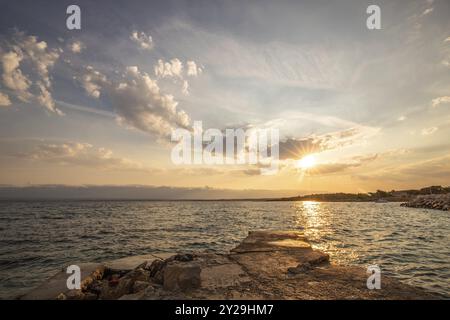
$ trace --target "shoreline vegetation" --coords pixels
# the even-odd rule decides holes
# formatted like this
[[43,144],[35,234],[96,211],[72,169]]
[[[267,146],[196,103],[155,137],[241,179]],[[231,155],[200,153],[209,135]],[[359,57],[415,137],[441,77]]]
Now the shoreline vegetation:
[[430,186],[420,189],[398,190],[387,191],[377,190],[376,192],[362,193],[328,193],[304,195],[303,196],[287,197],[275,199],[268,199],[272,201],[307,201],[330,202],[407,202],[412,200],[419,196],[450,194],[450,187],[434,186]]
[[445,298],[403,283],[389,276],[382,275],[382,290],[371,288],[368,284],[369,272],[360,267],[337,265],[330,262],[328,254],[312,248],[307,238],[300,231],[250,231],[247,237],[236,247],[228,253],[211,253],[205,252],[152,254],[127,257],[103,263],[79,264],[82,275],[81,280],[81,288],[69,290],[66,285],[67,275],[65,268],[36,288],[17,298],[23,300],[143,300],[166,299],[216,299],[220,300],[237,299],[249,300],[312,299],[440,299]]

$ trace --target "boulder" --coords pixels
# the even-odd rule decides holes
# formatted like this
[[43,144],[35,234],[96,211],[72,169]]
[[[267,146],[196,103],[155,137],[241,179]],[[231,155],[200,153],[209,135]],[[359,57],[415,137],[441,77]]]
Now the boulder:
[[288,268],[288,272],[294,274],[304,273],[305,272],[311,269],[312,269],[312,267],[310,263],[306,262],[307,263],[302,263],[297,265],[296,267],[292,267]]
[[[138,268],[129,272],[122,277],[119,278],[117,274],[111,275],[110,279],[106,279],[102,282],[102,286],[100,290],[99,298],[105,300],[110,300],[117,299],[122,296],[136,292],[136,287],[141,287],[142,289],[146,289],[142,285],[142,283],[148,283],[149,279],[149,272],[141,268]],[[141,284],[136,285],[137,282],[140,282]]]
[[164,270],[164,276],[163,285],[164,289],[171,291],[178,290],[184,291],[199,288],[201,285],[201,270],[200,266],[195,264],[189,263],[168,263]]
[[152,264],[148,267],[149,273],[149,275],[155,283],[162,284],[163,284],[164,278],[164,269],[167,263],[163,260],[156,260],[152,262]]
[[120,279],[117,285],[111,285],[111,283],[105,281],[103,287],[99,296],[99,299],[104,300],[114,300],[119,298],[124,295],[132,293],[133,286],[134,284],[134,280],[130,278],[125,278],[125,277],[121,279]]
[[136,281],[135,282],[133,285],[132,292],[135,293],[145,290],[149,285],[149,282],[145,281],[138,281],[140,280]]

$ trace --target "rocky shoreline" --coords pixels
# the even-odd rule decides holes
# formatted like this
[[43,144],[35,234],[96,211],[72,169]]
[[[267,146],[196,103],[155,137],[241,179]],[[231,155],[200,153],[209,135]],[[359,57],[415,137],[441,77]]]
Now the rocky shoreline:
[[416,197],[410,201],[402,204],[400,205],[406,207],[419,208],[423,208],[440,210],[449,211],[450,209],[450,192],[445,194],[425,195],[421,195]]
[[369,275],[363,268],[337,265],[330,263],[328,254],[313,249],[303,234],[297,231],[253,231],[235,248],[228,253],[222,254],[213,253],[153,254],[125,258],[99,264],[80,264],[81,274],[81,290],[68,290],[66,284],[68,275],[65,268],[41,285],[18,298],[24,300],[46,299],[107,300],[202,299],[433,299],[440,298],[421,289],[404,284],[395,279],[382,275],[381,282],[381,289],[368,290],[366,282]]

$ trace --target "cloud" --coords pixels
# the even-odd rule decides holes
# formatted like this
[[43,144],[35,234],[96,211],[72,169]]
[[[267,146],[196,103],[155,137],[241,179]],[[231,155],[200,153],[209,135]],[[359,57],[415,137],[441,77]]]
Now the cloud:
[[279,157],[281,160],[290,159],[298,159],[307,154],[319,152],[324,150],[324,147],[321,142],[320,138],[308,137],[310,138],[295,139],[297,138],[289,138],[283,141],[280,141],[279,146]]
[[156,76],[161,77],[175,77],[182,78],[183,65],[181,61],[179,59],[175,58],[170,60],[170,62],[165,62],[161,59],[158,60],[158,64],[154,66],[154,72]]
[[69,49],[74,53],[79,53],[83,50],[85,49],[85,45],[80,41],[74,41],[69,45]]
[[431,127],[429,128],[425,128],[421,130],[421,134],[425,136],[431,135],[435,133],[438,129],[437,127]]
[[[179,21],[171,21],[164,27],[167,35],[175,35],[176,46],[192,47],[191,39],[196,39],[195,50],[201,53],[201,61],[217,75],[238,80],[262,81],[272,85],[295,86],[307,88],[336,89],[347,83],[348,77],[345,72],[347,66],[341,54],[329,49],[327,45],[313,46],[306,44],[300,46],[296,44],[283,41],[274,41],[271,37],[270,41],[246,41],[240,37],[214,32],[209,29]],[[184,36],[181,38],[178,31],[182,27]],[[353,71],[354,60],[349,63]]]
[[1,60],[3,68],[2,80],[6,88],[13,90],[19,100],[27,102],[31,99],[32,95],[28,90],[32,82],[28,78],[27,76],[23,75],[22,71],[18,68],[23,58],[22,56],[15,52],[9,52],[2,55]]
[[49,72],[49,68],[53,67],[55,61],[59,58],[59,54],[58,50],[54,49],[48,49],[46,41],[38,41],[38,38],[35,36],[26,36],[20,32],[19,34],[17,43],[20,51],[21,49],[24,53],[24,56],[32,61],[42,79],[47,87],[51,86],[50,85]]
[[434,7],[432,6],[434,2],[434,0],[426,0],[426,2],[427,8],[421,13],[420,17],[422,17],[430,14],[434,11]]
[[202,69],[193,61],[187,61],[186,66],[186,72],[182,62],[179,59],[175,58],[166,63],[163,59],[159,59],[157,64],[154,67],[154,73],[157,77],[162,78],[172,78],[176,82],[181,79],[182,83],[181,92],[185,95],[189,95],[189,84],[185,77],[187,76],[192,77],[196,77],[202,73]]
[[288,138],[280,142],[279,147],[279,154],[280,160],[293,159],[298,159],[307,154],[315,153],[349,146],[357,143],[369,137],[373,134],[371,128],[361,127],[354,127],[345,129],[320,135],[313,135],[303,138]]
[[66,101],[57,100],[56,102],[58,106],[72,110],[83,112],[92,113],[90,114],[98,115],[111,118],[115,118],[115,114],[113,112],[97,108],[94,108],[87,106],[76,104],[65,102]]
[[184,80],[183,82],[182,91],[183,94],[188,95],[189,93],[189,86],[188,81]]
[[202,68],[196,66],[198,65],[193,61],[187,61],[187,75],[190,76],[197,76],[202,73]]
[[426,160],[417,161],[417,162],[403,164],[390,167],[385,167],[374,172],[355,176],[361,179],[384,183],[388,182],[394,182],[406,185],[406,186],[420,180],[422,185],[438,184],[447,185],[450,178],[450,156],[446,155]]
[[112,81],[107,79],[104,75],[90,67],[86,68],[86,73],[81,78],[82,85],[88,94],[94,97],[99,97],[101,92],[107,95],[115,112],[117,121],[122,125],[133,128],[165,138],[169,137],[173,129],[178,128],[187,128],[190,122],[189,116],[182,110],[177,110],[178,103],[172,95],[163,93],[158,85],[157,81],[153,79],[145,72],[141,72],[137,66],[129,66],[119,79]]
[[377,154],[369,154],[371,155],[355,156],[350,158],[344,161],[336,162],[322,163],[317,165],[311,169],[310,168],[307,172],[308,175],[328,175],[333,174],[340,173],[352,168],[360,167],[377,159],[380,156]]
[[405,165],[397,170],[393,175],[400,175],[420,177],[424,177],[446,179],[448,183],[448,179],[450,178],[450,156],[443,156],[432,159],[418,162],[411,164]]
[[88,95],[95,98],[99,98],[101,93],[100,91],[102,86],[107,83],[106,76],[105,76],[98,71],[96,70],[91,66],[87,66],[86,69],[85,73],[82,75],[81,80],[81,85],[85,90]]
[[243,174],[247,176],[256,176],[261,175],[261,170],[259,169],[247,169],[243,170],[236,172],[239,174]]
[[[7,43],[7,50],[0,50],[0,60],[3,68],[2,79],[3,85],[13,93],[18,100],[29,103],[36,102],[50,111],[55,113],[62,114],[55,106],[50,90],[51,86],[51,80],[49,75],[49,71],[54,65],[62,50],[48,48],[46,41],[39,41],[36,36],[28,36],[21,32],[16,32],[12,40]],[[26,62],[30,64],[29,73],[25,74],[21,68],[22,62]]]
[[11,105],[11,102],[8,95],[1,92],[0,93],[0,106],[7,106]]
[[36,161],[40,161],[54,163],[58,165],[79,166],[93,168],[123,170],[146,170],[141,164],[126,158],[114,157],[111,150],[103,148],[97,148],[90,144],[77,142],[60,142],[58,143],[42,143],[36,146],[32,151],[18,154],[15,156],[17,157],[29,159]]
[[425,9],[422,14],[421,16],[424,16],[429,14],[433,12],[434,10],[434,8],[432,7]]
[[187,128],[189,124],[190,120],[187,114],[182,110],[177,110],[178,101],[177,103],[172,95],[162,93],[158,85],[156,80],[151,79],[149,75],[144,72],[140,72],[138,68],[134,67],[128,67],[126,74],[122,82],[111,90],[112,100],[120,123],[126,124],[145,132],[152,133],[162,136],[169,136],[173,129],[180,127]]
[[331,163],[321,164],[317,166],[313,169],[308,171],[309,176],[310,175],[327,175],[332,174],[339,173],[353,167],[357,167],[361,166],[361,163],[355,162],[357,163]]
[[151,36],[149,35],[147,35],[143,32],[133,31],[130,36],[130,39],[136,43],[138,44],[141,49],[150,51],[153,47],[153,41]]
[[40,94],[36,97],[39,104],[47,108],[47,109],[56,113],[59,115],[63,115],[63,112],[55,107],[55,103],[50,93],[45,85],[40,81],[39,80],[36,84],[40,91]]
[[450,103],[450,96],[441,96],[443,97],[439,97],[432,100],[432,106],[435,107],[439,106],[441,104],[446,103]]

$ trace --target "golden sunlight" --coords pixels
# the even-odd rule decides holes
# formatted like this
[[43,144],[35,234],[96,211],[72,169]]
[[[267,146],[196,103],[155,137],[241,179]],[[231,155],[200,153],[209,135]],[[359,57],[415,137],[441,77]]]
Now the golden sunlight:
[[297,161],[296,166],[299,168],[304,169],[308,169],[314,167],[316,164],[316,160],[314,156],[312,155],[308,155]]

